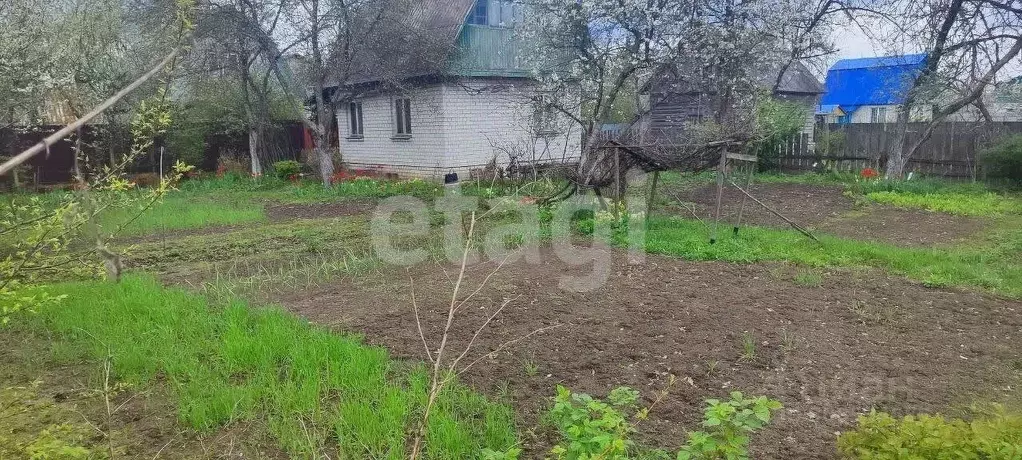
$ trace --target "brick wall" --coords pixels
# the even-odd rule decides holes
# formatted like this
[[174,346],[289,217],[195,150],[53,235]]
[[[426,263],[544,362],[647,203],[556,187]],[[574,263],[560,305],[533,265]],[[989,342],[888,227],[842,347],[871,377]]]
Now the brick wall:
[[[444,158],[444,141],[442,113],[443,109],[442,86],[434,85],[398,93],[362,98],[363,112],[364,138],[351,140],[349,113],[348,107],[341,107],[338,112],[338,127],[340,134],[340,149],[344,162],[354,168],[378,168],[384,171],[419,177],[436,177],[443,174]],[[395,139],[395,123],[394,99],[400,96],[409,97],[411,101],[412,123],[412,136],[407,139]]]
[[461,173],[488,164],[495,159],[500,166],[506,165],[513,154],[522,163],[538,162],[545,163],[577,159],[581,148],[581,128],[563,116],[559,117],[552,132],[540,134],[535,122],[535,87],[524,82],[503,83],[479,79],[444,85],[444,96],[447,167]]

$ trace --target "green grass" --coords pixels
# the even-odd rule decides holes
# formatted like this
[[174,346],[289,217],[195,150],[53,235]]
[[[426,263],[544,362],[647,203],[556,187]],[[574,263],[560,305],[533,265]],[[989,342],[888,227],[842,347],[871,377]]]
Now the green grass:
[[[227,194],[258,200],[300,204],[307,203],[328,202],[349,199],[367,199],[397,196],[412,196],[429,201],[446,194],[445,187],[436,181],[417,179],[393,180],[362,178],[340,182],[326,189],[321,182],[309,179],[294,183],[266,177],[256,180],[233,176],[227,177],[188,181],[181,185],[179,193],[198,196],[221,195]],[[500,181],[461,181],[461,190],[463,195],[487,198],[514,195],[550,196],[560,189],[564,182],[556,179],[542,179],[535,181],[529,181],[519,184]]]
[[253,262],[242,265],[216,266],[211,267],[212,273],[207,273],[188,282],[202,281],[201,287],[206,294],[218,298],[226,297],[261,298],[270,295],[300,292],[330,283],[335,283],[345,277],[352,279],[364,279],[371,276],[378,271],[381,261],[372,255],[347,254],[298,256],[290,260],[270,260],[263,263]]
[[402,195],[409,195],[424,199],[431,199],[443,193],[443,188],[439,183],[415,179],[409,180],[379,180],[364,178],[340,182],[328,188],[324,187],[322,183],[312,180],[304,180],[297,184],[268,177],[257,180],[232,176],[188,181],[181,184],[179,194],[191,196],[232,196],[259,201],[271,201],[289,203],[312,203],[336,201],[345,199],[378,198]]
[[[179,191],[174,192],[140,216],[122,231],[121,235],[145,235],[177,230],[257,223],[266,221],[265,206],[271,203],[306,204],[334,202],[353,199],[379,199],[395,196],[413,196],[428,202],[444,194],[444,188],[439,183],[420,180],[386,180],[358,179],[339,183],[328,189],[316,182],[309,180],[296,184],[271,178],[264,178],[257,181],[246,178],[225,177],[212,179],[189,181],[182,184]],[[529,193],[541,196],[554,193],[558,183],[554,181],[540,181],[521,187],[498,183],[492,185],[473,182],[464,182],[462,190],[465,195],[491,198],[520,193]],[[113,210],[102,215],[101,220],[105,229],[111,230],[138,215],[137,206]]]
[[924,177],[911,180],[862,180],[856,179],[847,183],[850,190],[858,194],[867,194],[877,192],[892,192],[918,194],[931,194],[948,193],[968,195],[982,195],[996,190],[984,182],[958,181],[936,178]]
[[943,212],[956,215],[977,216],[998,216],[1006,214],[1022,214],[1022,200],[1010,198],[1006,196],[993,193],[971,194],[951,192],[929,193],[924,194],[889,191],[879,191],[866,194],[871,201],[900,207],[925,209],[930,211]]
[[[727,236],[715,245],[709,245],[707,228],[701,222],[679,217],[653,217],[646,235],[647,252],[683,257],[694,260],[719,260],[743,263],[766,261],[785,261],[808,267],[871,267],[880,268],[937,286],[977,287],[1010,297],[1022,297],[1022,196],[998,192],[982,183],[960,182],[929,178],[920,178],[908,181],[862,180],[853,174],[811,174],[791,175],[766,173],[755,176],[757,182],[772,183],[831,184],[844,186],[850,195],[900,207],[925,209],[959,215],[991,217],[989,230],[964,244],[949,248],[905,248],[887,244],[821,235],[822,245],[815,243],[795,231],[753,227],[743,229],[739,237]],[[682,188],[711,184],[712,174],[671,174],[662,175],[665,183]],[[801,269],[793,281],[802,286],[818,286],[823,280],[811,269]]]
[[[180,230],[264,222],[266,218],[263,201],[235,194],[210,192],[200,193],[185,193],[175,190],[145,210],[151,199],[147,191],[132,190],[115,196],[96,194],[96,200],[106,208],[100,212],[97,220],[104,233],[118,232],[116,236],[134,236]],[[67,202],[69,191],[56,191],[37,195],[23,193],[0,195],[0,207],[25,205],[36,197],[43,209],[52,209]]]
[[[64,359],[102,360],[110,356],[116,379],[129,384],[145,386],[158,381],[166,382],[176,395],[180,421],[192,430],[209,431],[240,421],[251,421],[266,427],[292,457],[310,457],[323,450],[339,449],[340,458],[404,458],[408,434],[413,431],[426,399],[429,378],[424,366],[403,364],[390,359],[384,349],[365,345],[357,337],[332,334],[275,308],[255,309],[240,301],[212,305],[207,298],[181,290],[165,288],[149,277],[129,277],[119,284],[88,282],[50,286],[49,292],[69,296],[61,305],[43,309],[20,326],[51,332]],[[507,405],[495,403],[457,384],[444,392],[427,428],[426,459],[457,459],[475,457],[481,448],[508,449],[516,443],[512,411]]]
[[713,245],[709,244],[705,226],[697,221],[674,218],[652,218],[647,234],[646,249],[651,253],[683,257],[694,260],[718,260],[742,263],[751,263],[763,261],[785,261],[812,267],[877,267],[918,280],[934,286],[964,286],[979,287],[995,293],[1013,297],[1022,297],[1022,229],[1006,229],[990,236],[988,241],[973,247],[941,248],[904,248],[886,244],[845,239],[819,234],[822,244],[818,244],[793,231],[754,227],[744,228],[738,237],[726,236]]
[[105,231],[113,231],[119,226],[127,223],[120,235],[143,235],[178,230],[254,223],[267,221],[263,203],[242,198],[229,196],[216,198],[209,196],[198,196],[176,193],[171,193],[140,215],[141,202],[135,206],[112,209],[99,215],[99,220]]

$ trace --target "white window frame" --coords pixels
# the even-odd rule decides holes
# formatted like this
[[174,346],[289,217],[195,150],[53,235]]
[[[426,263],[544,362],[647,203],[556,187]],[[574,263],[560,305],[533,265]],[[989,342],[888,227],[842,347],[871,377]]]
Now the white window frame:
[[887,107],[870,107],[870,123],[887,123]]
[[364,139],[364,127],[363,104],[361,101],[354,101],[349,103],[348,108],[348,116],[349,122],[348,127],[349,133],[348,140],[357,140]]
[[392,108],[394,124],[394,139],[407,139],[412,137],[412,121],[411,98],[406,96],[393,98]]

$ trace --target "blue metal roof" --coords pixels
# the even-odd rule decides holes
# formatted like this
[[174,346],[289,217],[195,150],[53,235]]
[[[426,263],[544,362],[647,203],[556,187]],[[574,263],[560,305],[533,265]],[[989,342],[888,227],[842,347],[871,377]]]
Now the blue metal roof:
[[902,102],[915,77],[922,69],[925,64],[926,54],[840,60],[828,72],[825,85],[826,92],[821,99],[821,105],[839,105],[849,113],[863,105],[883,105],[898,104]]

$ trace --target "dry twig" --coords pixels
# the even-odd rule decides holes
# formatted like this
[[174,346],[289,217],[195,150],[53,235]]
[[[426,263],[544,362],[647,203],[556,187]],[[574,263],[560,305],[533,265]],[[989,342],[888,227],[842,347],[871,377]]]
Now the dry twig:
[[469,222],[458,274],[453,284],[453,288],[447,311],[447,319],[435,353],[431,352],[421,321],[418,302],[414,292],[414,282],[412,282],[412,305],[420,338],[432,365],[431,383],[426,405],[413,441],[409,458],[413,460],[418,459],[423,449],[423,444],[432,410],[442,390],[457,377],[477,363],[484,357],[500,351],[513,344],[519,342],[545,330],[561,326],[561,324],[545,327],[517,339],[505,343],[460,369],[459,365],[470,353],[480,335],[505,308],[521,296],[506,299],[496,311],[492,313],[474,333],[462,351],[453,359],[445,361],[451,331],[456,319],[457,314],[465,304],[475,297],[488,283],[493,276],[506,264],[514,252],[508,254],[483,280],[470,294],[459,301],[459,295],[465,280],[472,244],[478,218],[487,215],[478,216],[473,212]]

